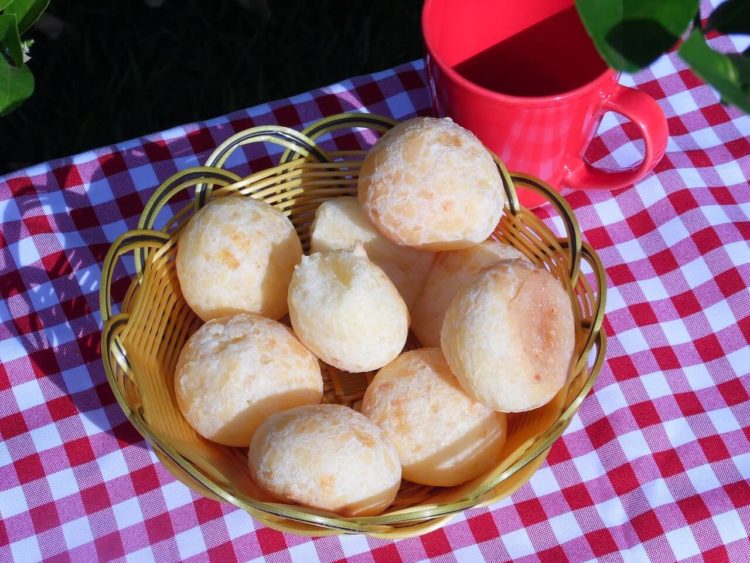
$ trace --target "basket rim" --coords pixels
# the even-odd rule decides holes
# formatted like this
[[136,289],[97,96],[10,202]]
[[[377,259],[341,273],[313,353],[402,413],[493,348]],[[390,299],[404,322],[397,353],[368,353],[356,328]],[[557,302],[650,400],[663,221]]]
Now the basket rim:
[[132,409],[119,388],[113,360],[121,367],[127,366],[127,352],[118,337],[128,321],[128,313],[112,314],[111,287],[115,264],[123,256],[132,252],[135,258],[136,273],[129,286],[129,293],[137,286],[149,253],[175,242],[176,234],[153,228],[159,213],[174,194],[190,186],[196,186],[193,208],[199,208],[211,198],[214,186],[231,188],[253,176],[267,172],[262,170],[243,178],[221,168],[234,149],[251,142],[272,142],[285,147],[279,166],[294,164],[313,156],[320,165],[332,163],[331,155],[322,151],[309,150],[320,136],[345,127],[367,127],[383,131],[395,124],[395,120],[371,114],[346,113],[332,116],[314,123],[301,132],[280,126],[260,126],[238,133],[217,147],[205,166],[188,168],[171,176],[154,193],[146,204],[136,229],[125,232],[110,247],[103,264],[100,291],[100,310],[102,318],[103,361],[107,379],[124,414],[154,449],[167,457],[195,482],[218,497],[255,515],[266,525],[285,531],[296,531],[262,517],[268,515],[341,533],[365,533],[381,537],[407,537],[409,529],[433,520],[445,518],[472,507],[493,502],[505,495],[494,497],[490,494],[498,485],[539,458],[543,459],[551,446],[562,434],[599,375],[606,351],[606,336],[602,328],[606,297],[606,282],[603,265],[595,251],[583,241],[575,215],[563,198],[545,182],[529,175],[508,172],[503,163],[494,155],[507,197],[506,212],[518,217],[530,212],[519,203],[514,186],[521,185],[541,193],[556,210],[563,222],[567,237],[557,237],[569,253],[569,277],[572,288],[577,284],[582,260],[590,266],[596,282],[595,313],[579,363],[594,353],[594,362],[583,385],[554,423],[534,441],[534,445],[504,471],[462,500],[417,510],[405,509],[370,517],[345,517],[296,505],[258,501],[245,496],[240,498],[216,484],[190,461],[153,433],[137,411]]

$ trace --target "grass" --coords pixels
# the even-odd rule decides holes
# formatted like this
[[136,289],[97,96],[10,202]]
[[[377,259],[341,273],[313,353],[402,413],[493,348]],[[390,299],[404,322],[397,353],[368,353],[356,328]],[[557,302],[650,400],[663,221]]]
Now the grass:
[[35,39],[30,65],[36,77],[36,92],[20,109],[0,121],[0,173],[197,120],[206,119],[271,100],[296,94],[359,74],[381,70],[423,56],[419,23],[421,0],[353,0],[338,2],[331,0],[215,0],[168,0],[160,8],[150,8],[141,0],[118,1],[114,0],[57,0],[47,11],[66,23],[62,35],[55,41],[34,30],[29,36]]

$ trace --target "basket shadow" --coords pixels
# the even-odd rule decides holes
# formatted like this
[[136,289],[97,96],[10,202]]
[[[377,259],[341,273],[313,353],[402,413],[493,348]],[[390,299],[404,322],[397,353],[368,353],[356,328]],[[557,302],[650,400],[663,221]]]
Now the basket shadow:
[[[121,445],[146,445],[119,408],[106,378],[101,359],[101,331],[98,300],[102,261],[111,243],[89,198],[73,189],[61,189],[53,170],[22,183],[15,183],[11,201],[5,206],[3,216],[3,236],[9,243],[0,250],[0,291],[10,314],[3,328],[16,344],[3,359],[8,369],[13,370],[13,361],[28,363],[18,366],[19,373],[32,373],[36,376],[53,420],[77,414],[86,419],[91,428],[111,434]],[[75,166],[71,159],[55,162],[58,169]],[[98,170],[91,181],[105,177],[104,171]],[[125,221],[130,226],[135,224],[137,215]],[[91,226],[82,229],[77,226],[83,221]],[[125,268],[121,266],[120,277],[127,275]]]

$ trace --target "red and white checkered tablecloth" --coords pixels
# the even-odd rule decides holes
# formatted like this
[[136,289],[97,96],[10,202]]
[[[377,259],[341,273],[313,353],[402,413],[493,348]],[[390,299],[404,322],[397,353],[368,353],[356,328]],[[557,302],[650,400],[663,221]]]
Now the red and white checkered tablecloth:
[[[750,147],[750,117],[719,104],[716,95],[673,57],[663,57],[646,72],[622,80],[656,97],[666,113],[671,137],[667,154],[654,172],[633,188],[609,192],[566,192],[587,240],[597,249],[608,273],[607,331],[609,354],[594,390],[540,469],[514,496],[488,508],[468,510],[443,528],[422,537],[394,542],[353,535],[310,540],[269,530],[236,508],[199,497],[169,475],[120,411],[106,381],[101,360],[98,293],[101,264],[108,246],[119,234],[135,226],[140,210],[157,185],[176,171],[203,162],[213,148],[236,131],[260,124],[281,124],[297,128],[340,111],[370,111],[399,119],[426,113],[429,106],[421,61],[222,117],[29,168],[0,178],[0,363],[0,560],[201,560],[205,559],[290,561],[505,560],[747,561],[750,557]],[[588,155],[605,165],[625,165],[639,158],[635,127],[608,116]],[[247,170],[267,166],[274,156],[255,147],[238,166]],[[341,146],[358,145],[360,137],[348,134],[338,139]],[[129,281],[124,269],[114,290],[122,291]]]

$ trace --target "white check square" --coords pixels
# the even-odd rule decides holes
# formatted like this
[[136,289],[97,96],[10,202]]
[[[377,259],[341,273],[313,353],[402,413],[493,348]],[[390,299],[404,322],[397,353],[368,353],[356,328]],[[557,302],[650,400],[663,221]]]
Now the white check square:
[[[664,285],[659,277],[655,277],[637,281],[638,285],[643,292],[647,301],[652,302],[668,298],[669,295],[664,286]],[[609,300],[611,291],[608,287],[607,298]]]
[[710,280],[714,277],[707,265],[703,257],[700,257],[680,267],[681,272],[685,277],[687,283],[690,288],[696,288]]
[[[750,248],[746,241],[738,241],[724,245],[724,250],[731,259],[732,263],[736,266],[750,264]],[[750,215],[749,211],[747,215]]]
[[93,541],[93,535],[88,518],[85,516],[69,522],[67,522],[62,524],[62,529],[66,544],[68,549],[71,550],[79,546],[89,543]]
[[63,371],[61,375],[67,391],[70,394],[78,393],[92,388],[93,384],[89,370],[84,366],[77,366]]
[[0,518],[6,520],[17,515],[28,511],[29,509],[23,490],[22,486],[16,486],[5,490],[0,490]]
[[675,501],[664,479],[658,478],[642,485],[641,489],[651,508],[656,508],[668,504],[673,504]]
[[707,205],[701,207],[701,211],[710,225],[716,226],[733,223],[732,221],[727,215],[723,207],[719,205]]
[[733,456],[732,460],[742,476],[746,478],[750,475],[750,452],[745,454],[737,455]]
[[312,563],[321,560],[319,559],[315,545],[312,541],[306,541],[306,542],[291,546],[288,551],[293,563]]
[[700,549],[689,526],[670,531],[665,534],[666,538],[669,543],[674,555],[677,560],[687,559],[700,553]]
[[52,423],[42,427],[36,428],[29,432],[35,447],[35,451],[38,453],[63,445],[56,423]]
[[[648,71],[657,79],[672,75],[676,73],[677,69],[673,63],[672,59],[668,56],[661,56],[648,67]],[[634,85],[634,82],[627,84],[625,78],[633,78],[627,74],[623,74],[620,79],[621,84],[633,85]]]
[[723,544],[727,544],[740,539],[747,539],[747,532],[741,520],[736,511],[730,511],[725,513],[713,516],[711,516],[719,532]]
[[131,498],[127,500],[112,506],[112,509],[117,523],[117,527],[121,530],[144,520],[143,514],[137,498]]
[[603,389],[597,390],[595,396],[600,404],[605,415],[609,415],[618,410],[629,405],[623,394],[619,384],[611,384]]
[[750,347],[744,347],[727,355],[727,359],[732,367],[734,372],[741,376],[745,376],[750,375]]
[[643,153],[638,149],[638,145],[634,142],[629,142],[621,146],[610,152],[610,156],[612,157],[619,167],[623,168],[630,167],[640,162],[643,158]]
[[0,441],[0,467],[7,467],[12,463],[12,459],[7,445],[7,441]]
[[696,364],[696,365],[684,367],[683,372],[685,376],[685,380],[689,383],[691,389],[695,391],[708,388],[712,388],[716,386],[716,384],[707,368],[704,364]]
[[625,218],[617,202],[614,198],[611,198],[594,204],[594,209],[604,225],[610,225],[624,220]]
[[121,449],[118,449],[107,454],[97,458],[97,463],[101,472],[103,481],[110,481],[131,473]]
[[697,169],[691,168],[678,168],[676,170],[682,180],[687,188],[705,187],[706,182],[701,175]]
[[156,560],[153,552],[150,546],[148,546],[132,553],[126,554],[126,562],[131,563],[152,563]]
[[476,563],[485,561],[484,557],[477,545],[470,545],[456,550],[452,553],[458,563]]
[[341,545],[343,552],[346,557],[351,557],[358,554],[368,552],[370,548],[365,535],[342,535],[340,538]]
[[629,521],[630,519],[624,508],[618,496],[596,504],[596,509],[607,528],[613,528],[621,525]]
[[224,515],[224,523],[227,529],[230,538],[235,539],[257,529],[256,520],[250,517],[248,513],[243,510],[235,509]]
[[53,499],[57,501],[70,495],[77,493],[80,489],[74,471],[68,468],[46,476],[46,479],[50,489]]
[[644,208],[647,208],[658,201],[663,200],[666,194],[665,190],[658,176],[653,174],[647,176],[641,181],[636,186],[637,191]]
[[671,219],[665,223],[658,226],[658,231],[667,246],[671,247],[690,236],[690,234],[683,221],[683,218],[678,216]]
[[618,287],[607,287],[606,306],[605,312],[609,313],[620,310],[626,307],[626,303]]
[[735,185],[748,182],[737,161],[733,160],[728,161],[728,162],[715,166],[715,170],[718,174],[724,184],[728,186]]
[[557,540],[561,544],[576,538],[583,536],[583,532],[574,513],[570,512],[566,512],[549,520],[549,523]]
[[650,374],[646,374],[641,377],[640,380],[650,399],[654,400],[665,396],[672,395],[673,392],[666,379],[663,372],[659,371]]
[[706,128],[691,132],[690,136],[696,146],[702,149],[705,149],[717,146],[723,145],[723,143],[712,127],[708,127]]
[[[665,101],[674,109],[676,114],[678,113],[683,115],[698,110],[699,108],[695,100],[691,91],[687,90],[685,91],[681,91],[668,96]],[[679,112],[676,111],[679,108]]]
[[555,476],[550,467],[544,465],[537,470],[532,476],[529,482],[537,497],[541,497],[551,493],[560,491],[560,486]]
[[10,545],[12,556],[12,560],[17,562],[28,561],[41,561],[42,559],[39,543],[34,535],[14,542]]
[[195,527],[180,533],[175,536],[175,541],[177,545],[181,560],[185,560],[191,557],[205,552],[207,547],[204,540],[202,531],[200,527]]
[[632,354],[650,349],[651,345],[646,340],[640,326],[632,329],[624,331],[618,336],[621,345],[627,354]]
[[151,164],[147,164],[128,170],[134,184],[139,190],[149,186],[154,187],[159,185],[159,181]]
[[163,495],[167,509],[172,510],[186,505],[192,503],[193,499],[190,489],[180,482],[178,481],[174,481],[162,486],[161,491]]
[[525,528],[522,528],[516,531],[502,535],[501,538],[505,547],[512,559],[518,559],[536,552]]
[[673,420],[663,422],[664,429],[673,447],[676,448],[685,444],[696,441],[696,437],[691,428],[687,420],[683,418],[678,418]]
[[413,112],[413,108],[409,96],[405,91],[387,99],[386,102],[393,118],[399,120],[411,115]]
[[12,388],[19,410],[22,411],[32,408],[45,403],[46,400],[39,384],[38,380],[34,379],[22,384],[16,385]]
[[591,481],[605,474],[606,472],[596,451],[591,451],[589,453],[573,458],[573,462],[577,469],[582,481]]
[[624,259],[623,262],[629,263],[644,259],[646,258],[646,254],[637,239],[631,239],[617,244],[617,250]]
[[638,458],[651,455],[651,450],[642,433],[640,430],[634,430],[623,435],[616,437],[628,461],[632,461]]
[[719,488],[721,484],[711,466],[709,465],[704,465],[689,469],[686,472],[687,476],[697,493],[702,493]]
[[37,263],[41,260],[35,243],[32,237],[26,237],[13,244],[9,244],[8,247],[19,268]]
[[728,327],[735,325],[737,321],[733,312],[726,301],[720,301],[704,309],[704,313],[710,325],[713,332],[716,333]]
[[90,183],[86,188],[86,193],[92,206],[93,205],[97,205],[109,203],[115,198],[109,182],[107,179],[101,179]]

